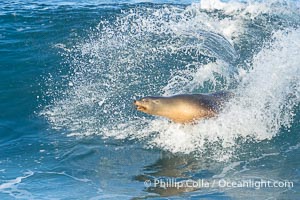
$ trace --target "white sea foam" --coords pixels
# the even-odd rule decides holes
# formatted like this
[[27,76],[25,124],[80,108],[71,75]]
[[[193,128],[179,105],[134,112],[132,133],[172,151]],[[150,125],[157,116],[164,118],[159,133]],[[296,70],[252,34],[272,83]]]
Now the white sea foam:
[[[300,67],[300,61],[298,56],[300,49],[300,30],[298,29],[287,33],[284,31],[275,32],[274,37],[275,41],[273,45],[264,49],[254,58],[253,67],[243,78],[237,89],[235,90],[236,96],[229,104],[225,111],[216,118],[200,121],[197,125],[189,126],[167,125],[160,124],[159,134],[151,143],[171,151],[176,152],[180,151],[187,152],[203,148],[206,139],[211,142],[222,142],[222,147],[228,147],[235,144],[235,139],[239,137],[249,137],[254,138],[258,141],[273,138],[283,126],[289,127],[295,114],[293,108],[300,103]],[[181,136],[181,140],[172,140],[169,138],[177,138]],[[186,145],[182,145],[183,140],[187,140]]]

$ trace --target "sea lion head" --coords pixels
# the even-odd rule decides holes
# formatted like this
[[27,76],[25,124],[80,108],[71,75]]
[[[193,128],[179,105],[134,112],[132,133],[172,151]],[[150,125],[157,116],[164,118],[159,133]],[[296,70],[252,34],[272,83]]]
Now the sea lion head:
[[154,97],[148,96],[138,100],[134,100],[134,105],[135,105],[137,110],[148,114],[154,114],[154,115],[158,114],[159,111],[161,106],[160,105],[161,101],[161,97]]

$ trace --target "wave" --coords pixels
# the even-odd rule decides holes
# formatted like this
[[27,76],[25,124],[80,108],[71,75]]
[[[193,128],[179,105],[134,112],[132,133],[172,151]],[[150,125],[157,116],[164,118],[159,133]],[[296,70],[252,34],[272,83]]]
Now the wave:
[[[294,117],[299,114],[296,108],[300,100],[299,71],[300,60],[297,54],[300,50],[299,7],[295,2],[284,1],[246,2],[231,1],[225,2],[215,1],[204,1],[187,6],[139,4],[134,8],[123,9],[120,14],[113,16],[104,16],[97,27],[93,28],[87,37],[79,39],[76,45],[60,44],[56,45],[66,60],[61,66],[69,70],[63,70],[46,78],[49,88],[45,93],[52,98],[52,102],[39,113],[48,120],[52,128],[66,131],[69,136],[79,136],[100,135],[104,138],[109,137],[117,139],[133,139],[143,142],[146,148],[157,148],[176,153],[192,153],[205,154],[209,148],[218,149],[219,154],[215,155],[216,159],[223,159],[232,156],[238,140],[253,140],[257,142],[270,139],[279,134],[282,128],[288,128],[294,123]],[[148,95],[169,95],[181,93],[211,92],[219,90],[231,90],[237,95],[217,118],[200,121],[194,126],[173,124],[164,119],[144,115],[136,112],[132,106],[132,99]],[[55,90],[62,84],[64,89]]]

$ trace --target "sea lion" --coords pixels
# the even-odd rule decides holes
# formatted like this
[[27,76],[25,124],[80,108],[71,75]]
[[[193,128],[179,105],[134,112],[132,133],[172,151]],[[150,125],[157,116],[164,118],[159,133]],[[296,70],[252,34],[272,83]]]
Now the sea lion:
[[223,91],[214,93],[206,94],[183,94],[166,97],[155,97],[149,96],[145,97],[140,100],[135,100],[134,104],[137,110],[151,115],[163,116],[177,123],[190,123],[202,118],[207,118],[214,117],[221,109],[225,102],[229,100],[233,96],[232,92]]

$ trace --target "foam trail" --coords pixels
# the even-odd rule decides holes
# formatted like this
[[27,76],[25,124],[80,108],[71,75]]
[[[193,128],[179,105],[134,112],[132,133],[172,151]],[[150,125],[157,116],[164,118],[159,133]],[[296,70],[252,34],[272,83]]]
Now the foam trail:
[[24,179],[26,179],[34,175],[34,173],[30,171],[24,174],[25,176],[18,177],[14,179],[10,180],[9,180],[6,182],[1,184],[0,187],[0,192],[4,193],[8,193],[11,196],[18,199],[20,198],[29,199],[34,199],[31,193],[25,190],[19,189],[18,190],[18,186],[21,182],[22,183],[23,178]]

